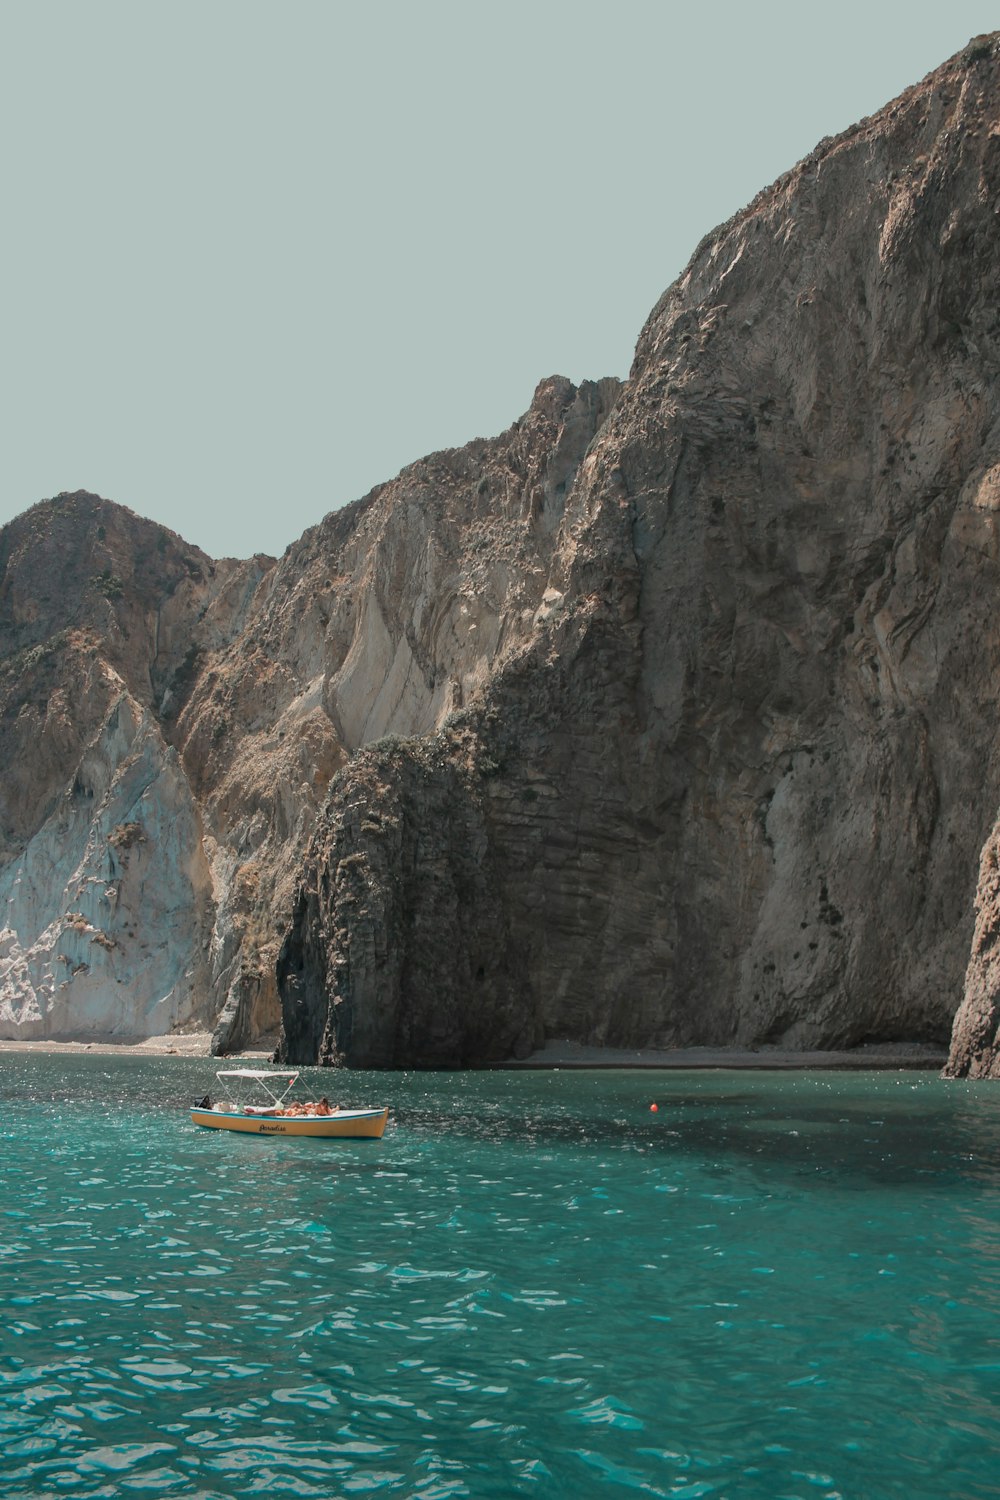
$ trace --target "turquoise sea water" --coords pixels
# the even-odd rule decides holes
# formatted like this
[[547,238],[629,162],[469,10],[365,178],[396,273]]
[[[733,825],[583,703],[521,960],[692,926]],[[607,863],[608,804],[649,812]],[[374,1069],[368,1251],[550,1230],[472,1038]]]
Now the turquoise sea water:
[[945,1084],[924,1074],[632,1073],[318,1074],[321,1089],[347,1103],[389,1103],[393,1116],[382,1143],[263,1139],[195,1129],[182,1108],[214,1083],[210,1060],[7,1055],[0,1057],[0,1488],[4,1500],[123,1496],[240,1497],[595,1495],[876,1500],[1000,1496],[1000,1085]]

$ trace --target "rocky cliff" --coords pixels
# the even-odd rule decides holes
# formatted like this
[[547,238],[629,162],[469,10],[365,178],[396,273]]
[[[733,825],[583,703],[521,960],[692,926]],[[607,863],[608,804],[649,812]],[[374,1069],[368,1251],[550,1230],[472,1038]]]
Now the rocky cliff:
[[[870,1041],[948,1039],[972,937],[977,860],[998,799],[998,765],[990,711],[1000,640],[992,617],[998,558],[997,322],[992,296],[1000,205],[1000,74],[996,38],[984,38],[872,119],[828,142],[703,243],[642,330],[629,382],[566,495],[533,634],[494,669],[478,700],[434,737],[351,763],[335,784],[317,830],[278,971],[285,1000],[285,1054],[388,1063],[419,1057],[455,1063],[525,1049],[549,1034],[617,1045],[717,1044],[843,1047]],[[471,838],[484,882],[474,889],[456,876],[456,857]],[[448,905],[448,920],[421,917],[426,892]],[[373,797],[392,812],[387,821],[360,816]],[[482,1006],[496,1017],[484,1051]]]
[[643,328],[627,383],[543,381],[527,414],[501,437],[430,457],[307,533],[280,561],[216,562],[120,508],[81,494],[42,504],[0,532],[0,877],[7,913],[0,935],[0,1035],[138,1033],[212,1021],[220,1050],[280,1026],[282,1056],[384,1066],[472,1063],[527,1052],[549,1035],[610,1044],[836,1047],[891,1040],[944,1042],[956,1017],[952,1071],[995,1068],[999,758],[991,721],[1000,645],[992,608],[1000,566],[1000,325],[993,303],[1000,207],[1000,44],[987,36],[861,125],[830,141],[703,242]]
[[37,506],[0,531],[0,904],[0,1036],[35,1038],[113,1033],[130,1036],[162,1033],[185,1023],[215,1022],[208,956],[214,911],[211,857],[200,810],[172,737],[174,711],[188,690],[199,659],[238,630],[268,560],[215,563],[177,537],[98,497],[76,493]]
[[500,437],[424,459],[354,506],[333,514],[275,560],[215,561],[120,507],[81,492],[42,503],[0,532],[0,750],[7,772],[0,790],[0,881],[7,907],[0,938],[0,1036],[143,1035],[186,1024],[215,1026],[218,1049],[234,1047],[281,1026],[275,967],[310,839],[334,774],[363,746],[392,734],[426,735],[482,691],[496,665],[529,636],[544,598],[558,515],[581,460],[620,391],[615,380],[575,386],[557,377],[540,384],[529,412]]

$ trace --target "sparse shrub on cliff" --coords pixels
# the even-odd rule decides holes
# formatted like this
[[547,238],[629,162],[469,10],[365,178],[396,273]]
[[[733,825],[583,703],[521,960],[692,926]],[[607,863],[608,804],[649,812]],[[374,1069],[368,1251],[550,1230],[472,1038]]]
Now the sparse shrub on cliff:
[[122,579],[106,568],[100,574],[92,576],[89,581],[89,586],[108,600],[116,600],[124,596],[124,585]]
[[31,671],[63,648],[67,641],[70,632],[62,630],[46,640],[32,647],[27,647],[11,656],[0,665],[0,670],[13,676],[23,672]]
[[259,861],[251,859],[240,866],[235,875],[234,886],[241,900],[248,905],[252,904],[257,898],[260,886],[261,876],[261,870]]
[[382,754],[399,753],[407,747],[408,742],[402,737],[396,734],[388,734],[372,742],[364,748]]
[[196,677],[203,658],[202,648],[196,644],[191,644],[169,681],[163,699],[162,718],[167,719],[176,718],[187,698]]

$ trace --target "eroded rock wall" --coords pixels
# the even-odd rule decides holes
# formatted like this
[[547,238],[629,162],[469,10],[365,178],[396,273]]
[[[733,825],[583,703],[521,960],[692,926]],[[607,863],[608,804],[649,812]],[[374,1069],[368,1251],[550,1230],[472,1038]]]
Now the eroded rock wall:
[[[361,753],[353,763],[346,796],[335,798],[336,814],[309,862],[277,971],[284,1001],[284,1053],[289,1061],[347,1061],[369,1067],[395,1067],[405,1058],[424,1066],[451,1066],[527,1055],[538,1039],[537,1009],[524,953],[511,938],[500,874],[493,860],[478,768],[444,752],[443,737]],[[453,955],[446,970],[439,961],[443,946]],[[326,929],[331,915],[343,925]]]
[[21,855],[0,873],[0,1034],[30,1039],[108,1035],[143,1037],[213,1020],[207,959],[213,910],[211,881],[202,850],[199,815],[177,758],[147,714],[122,692],[79,763],[74,780]]
[[[326,518],[279,560],[214,561],[119,506],[81,492],[44,503],[0,532],[0,753],[8,770],[0,799],[0,883],[11,886],[0,976],[1,1035],[139,1034],[185,1023],[214,1025],[217,1050],[230,1049],[277,1030],[281,1017],[275,969],[310,840],[332,778],[353,753],[384,734],[432,734],[455,708],[480,693],[498,664],[530,637],[567,489],[621,387],[613,380],[575,386],[558,376],[540,383],[529,411],[503,435],[424,459],[359,503]],[[130,866],[164,866],[164,900],[138,908],[139,886],[118,883],[114,911],[80,912],[72,893],[84,881],[115,885],[114,829],[136,824]],[[149,763],[149,789],[132,813],[120,807],[135,756],[131,738],[108,732],[126,714]],[[107,764],[100,798],[88,797],[68,823],[74,792],[98,752]],[[100,949],[91,962],[65,946],[84,938]],[[144,956],[151,945],[161,953],[155,966]]]
[[946,1074],[953,1077],[1000,1078],[1000,956],[996,939],[1000,934],[1000,825],[995,825],[984,847],[980,867],[975,906],[976,919],[962,1002],[955,1019]]
[[225,998],[214,1045],[226,1049],[279,1026],[281,1017],[275,969],[302,872],[303,855],[320,817],[332,778],[354,753],[385,736],[432,735],[460,705],[481,695],[493,674],[533,633],[565,498],[587,448],[610,414],[621,387],[615,379],[574,385],[555,376],[540,383],[528,412],[503,435],[424,458],[356,505],[334,512],[290,549],[261,586],[253,614],[240,634],[205,666],[177,724],[177,741],[199,799],[209,837],[219,913],[214,940],[216,994]]
[[[507,925],[530,979],[536,1033],[624,1044],[730,1043],[820,1048],[899,1039],[943,1042],[949,1034],[970,946],[977,861],[1000,791],[992,707],[1000,641],[993,617],[998,558],[994,494],[998,449],[997,323],[992,305],[1000,195],[1000,86],[996,39],[982,39],[880,114],[818,150],[705,242],[643,329],[629,383],[566,497],[532,637],[498,663],[451,745],[447,725],[435,785],[465,758],[496,769],[476,786]],[[299,907],[295,1004],[318,1007],[303,1035],[337,1035],[331,1005],[391,1012],[398,989],[395,978],[331,979],[333,959],[354,941],[354,911],[376,905],[336,876],[345,858],[362,873],[373,859],[375,835],[347,817],[361,771],[350,764],[336,781],[313,855],[321,899]],[[456,986],[456,956],[447,938],[421,964],[427,992]],[[411,936],[386,909],[382,939],[406,952]],[[382,768],[392,799],[404,774],[394,756]],[[462,1059],[461,1026],[453,1026],[451,1060]],[[360,1040],[348,1059],[370,1059]]]
[[524,1051],[550,1035],[621,1045],[701,1043],[833,1047],[871,1041],[944,1041],[957,1006],[951,1070],[994,1073],[1000,1005],[994,949],[1000,765],[993,728],[1000,645],[992,606],[1000,578],[1000,328],[994,308],[1000,199],[1000,62],[996,37],[985,37],[860,126],[828,142],[704,242],[642,329],[628,383],[543,380],[526,415],[501,436],[431,456],[307,532],[280,560],[215,561],[121,508],[82,493],[42,504],[0,533],[0,972],[0,1035],[124,1034],[214,1021],[219,1051],[282,1027],[285,1056],[374,1065],[461,1065]]

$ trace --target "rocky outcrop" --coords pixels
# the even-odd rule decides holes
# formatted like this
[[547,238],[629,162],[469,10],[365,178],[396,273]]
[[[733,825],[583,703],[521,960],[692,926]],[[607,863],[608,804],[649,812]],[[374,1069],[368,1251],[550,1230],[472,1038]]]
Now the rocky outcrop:
[[550,558],[567,494],[584,455],[621,390],[614,379],[575,386],[558,377],[540,383],[528,412],[503,435],[425,458],[352,507],[332,514],[289,549],[262,585],[254,614],[237,639],[207,662],[177,724],[177,742],[193,779],[211,841],[219,912],[215,940],[216,994],[224,1004],[214,1046],[228,1049],[282,1022],[276,964],[302,873],[303,854],[320,817],[332,777],[357,751],[387,735],[430,735],[467,701],[479,697],[495,671],[531,637],[547,584]]
[[176,754],[126,692],[121,694],[78,764],[73,783],[24,850],[0,875],[0,971],[3,975],[0,1016],[9,1032],[26,1039],[95,1035],[149,1036],[210,1020],[207,953],[211,931],[211,883],[201,844],[199,815]]
[[[705,242],[643,329],[629,383],[566,498],[533,635],[498,664],[453,741],[448,725],[430,768],[426,806],[460,792],[485,831],[511,944],[524,965],[534,1033],[623,1045],[727,1044],[832,1047],[901,1039],[943,1042],[949,1034],[970,942],[976,862],[1000,789],[989,710],[1000,642],[991,614],[998,555],[992,498],[998,453],[997,329],[991,305],[1000,181],[1000,88],[996,40],[985,38],[878,115],[818,150]],[[286,1051],[303,1056],[315,1042],[360,1063],[387,1058],[357,1014],[423,1014],[430,995],[460,987],[453,935],[421,953],[419,981],[405,977],[411,935],[386,893],[377,832],[350,815],[368,770],[350,763],[333,784],[286,960]],[[421,845],[422,811],[399,790],[426,752],[414,745],[406,772],[395,754],[381,767],[389,798],[415,826],[406,881],[431,879],[443,856],[440,836]],[[366,923],[396,959],[391,967],[339,963]],[[453,1063],[467,1059],[461,1017],[453,1019],[444,1053]],[[496,770],[477,779],[457,775],[467,761]],[[400,1064],[422,1054],[398,1044],[389,1059]]]
[[[536,1042],[535,1009],[524,955],[512,940],[501,873],[494,860],[479,785],[482,769],[444,751],[437,737],[429,742],[385,744],[356,758],[322,848],[316,852],[297,897],[292,926],[279,959],[278,977],[284,1003],[284,1052],[292,1060],[329,1062],[362,1059],[367,1067],[394,1067],[403,1059],[418,1059],[423,1066],[451,1066],[526,1055]],[[442,946],[451,949],[452,963],[445,969],[440,962]],[[342,925],[326,934],[330,913],[339,915]]]
[[1000,927],[1000,825],[994,825],[983,851],[975,902],[976,920],[962,1003],[955,1019],[946,1074],[953,1077],[1000,1078],[1000,954],[996,951]]
[[526,415],[501,436],[427,458],[308,532],[278,560],[213,563],[177,538],[89,495],[47,501],[0,535],[0,884],[9,915],[0,939],[0,1035],[215,1023],[218,1051],[279,1028],[282,1057],[373,1066],[457,1066],[523,1053],[553,1035],[606,1045],[838,1048],[887,1042],[944,1043],[955,1019],[952,1071],[997,1071],[998,984],[994,958],[1000,757],[992,725],[1000,639],[991,608],[1000,566],[1000,330],[993,305],[1000,195],[1000,55],[987,36],[875,116],[818,149],[704,242],[642,329],[628,383],[543,381]]
[[187,771],[171,739],[176,712],[190,690],[201,657],[238,632],[263,571],[262,560],[213,562],[181,539],[100,498],[79,492],[37,506],[0,531],[0,786],[0,1036],[28,1038],[158,1035],[184,1025],[211,1025],[217,1013],[210,960],[217,906],[204,825]]
[[[386,733],[431,733],[462,703],[480,693],[496,666],[529,637],[543,597],[558,519],[578,465],[620,392],[617,380],[575,386],[555,377],[541,383],[527,414],[501,437],[432,456],[309,532],[278,561],[213,562],[178,538],[93,495],[64,495],[25,514],[0,535],[0,752],[11,771],[0,793],[0,877],[20,893],[0,942],[0,1035],[138,1034],[186,1023],[215,1026],[214,1048],[225,1051],[277,1030],[282,1020],[275,968],[302,872],[302,859],[334,775],[351,754]],[[103,910],[82,914],[71,894],[85,877],[116,884],[114,829],[136,823],[143,830],[131,857],[163,872],[163,906],[131,886],[118,891],[113,933]],[[101,813],[97,825],[78,820],[71,838],[59,822],[96,744],[107,747],[107,787],[84,803]],[[117,780],[131,764],[132,744],[107,732],[113,713],[133,724],[150,766],[144,807],[121,808]],[[96,969],[76,953],[52,959],[54,937],[83,918],[110,943]],[[146,945],[171,931],[158,968],[146,964]],[[54,842],[61,859],[33,883],[24,870],[41,869]]]

